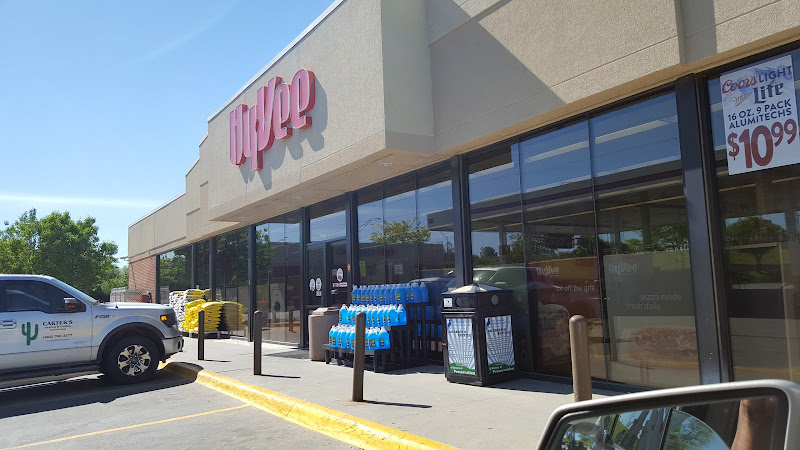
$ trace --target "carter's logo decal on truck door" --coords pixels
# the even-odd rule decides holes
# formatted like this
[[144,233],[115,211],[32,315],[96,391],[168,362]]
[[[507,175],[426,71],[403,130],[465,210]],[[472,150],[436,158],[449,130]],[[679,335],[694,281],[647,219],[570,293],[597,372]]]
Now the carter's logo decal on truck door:
[[27,327],[24,323],[21,327],[21,332],[27,339],[27,345],[29,346],[33,340],[35,340],[38,336],[39,329],[38,324],[35,324],[34,332],[31,335],[31,323],[27,321]]

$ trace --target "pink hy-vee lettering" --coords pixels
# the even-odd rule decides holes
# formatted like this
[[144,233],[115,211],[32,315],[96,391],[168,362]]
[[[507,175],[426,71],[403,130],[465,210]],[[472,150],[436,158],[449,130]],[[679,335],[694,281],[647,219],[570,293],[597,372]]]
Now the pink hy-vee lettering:
[[230,162],[235,165],[243,164],[246,158],[250,158],[252,171],[259,171],[263,166],[262,153],[270,148],[276,139],[285,139],[292,136],[292,130],[307,128],[312,124],[312,118],[305,115],[314,107],[315,97],[315,78],[313,72],[302,68],[294,75],[291,84],[282,82],[281,76],[272,78],[265,87],[260,88],[257,92],[257,103],[253,109],[244,104],[237,106],[230,114]]

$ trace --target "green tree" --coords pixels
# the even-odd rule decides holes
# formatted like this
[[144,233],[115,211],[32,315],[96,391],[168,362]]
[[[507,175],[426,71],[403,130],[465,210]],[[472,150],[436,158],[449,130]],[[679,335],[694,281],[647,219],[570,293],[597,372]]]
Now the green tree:
[[[218,289],[227,288],[236,288],[248,282],[247,272],[248,264],[247,256],[248,254],[248,231],[246,229],[239,231],[226,234],[217,238],[216,268]],[[223,299],[236,301],[236,298],[228,298],[226,293],[221,296],[218,295],[219,299]]]
[[108,299],[112,289],[121,287],[124,288],[128,286],[129,276],[129,266],[120,267],[116,267],[112,272],[112,277],[109,278],[102,281],[100,289],[101,290],[103,299]]
[[191,278],[191,246],[169,252],[160,256],[160,286],[169,287],[169,291],[183,290],[190,288]]
[[415,218],[410,221],[404,220],[400,221],[390,222],[384,220],[380,231],[372,232],[370,238],[372,242],[388,244],[403,243],[425,243],[430,239],[431,233],[426,227],[422,226],[418,220]]
[[479,249],[479,255],[474,255],[474,264],[476,267],[495,266],[500,264],[500,257],[497,251],[492,247],[488,246],[484,246]]
[[91,295],[101,297],[102,293],[101,283],[115,276],[117,245],[111,242],[100,242],[94,218],[90,217],[76,221],[71,218],[69,212],[54,212],[41,219],[37,218],[35,208],[25,213],[13,224],[5,223],[6,229],[0,231],[0,273],[18,273],[51,275]]
[[265,283],[272,271],[272,260],[275,250],[270,237],[266,230],[256,230],[256,257],[259,283]]
[[652,228],[652,236],[653,246],[655,251],[665,251],[672,250],[687,249],[689,244],[689,239],[688,224],[674,224]]
[[[732,276],[734,283],[780,281],[780,275],[775,243],[783,241],[786,237],[786,232],[785,228],[769,220],[759,216],[754,216],[741,219],[727,225],[725,231],[725,240],[728,246],[729,260],[742,262],[742,256],[749,255],[755,263],[754,270],[739,270]],[[770,254],[773,258],[767,258]],[[763,270],[766,264],[767,270]]]
[[740,219],[726,226],[725,233],[725,238],[729,245],[743,245],[768,242],[766,243],[780,242],[785,232],[783,227],[767,219],[757,216]]

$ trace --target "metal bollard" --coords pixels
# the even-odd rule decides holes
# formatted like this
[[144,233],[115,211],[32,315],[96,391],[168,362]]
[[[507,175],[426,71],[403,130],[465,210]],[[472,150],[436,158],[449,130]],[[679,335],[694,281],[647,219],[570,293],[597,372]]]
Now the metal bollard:
[[262,371],[262,344],[263,322],[263,311],[255,311],[253,319],[253,340],[254,346],[253,375],[261,375]]
[[288,329],[291,333],[292,332],[294,331],[293,324],[294,319],[293,317],[294,313],[294,309],[293,305],[289,308],[288,322],[289,320]]
[[365,342],[366,314],[360,311],[356,316],[356,327],[354,349],[353,372],[353,380],[352,401],[363,402],[364,361],[365,355]]
[[198,360],[204,360],[204,346],[205,324],[205,311],[201,309],[198,314],[198,318],[199,322],[198,327]]
[[569,324],[572,370],[574,397],[574,401],[578,402],[592,399],[592,391],[590,365],[589,360],[588,337],[586,319],[580,315],[570,317]]

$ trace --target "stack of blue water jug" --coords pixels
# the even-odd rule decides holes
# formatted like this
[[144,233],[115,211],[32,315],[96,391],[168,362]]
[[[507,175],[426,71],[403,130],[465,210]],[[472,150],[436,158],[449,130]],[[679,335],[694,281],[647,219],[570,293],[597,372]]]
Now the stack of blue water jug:
[[353,349],[355,345],[355,329],[356,315],[363,311],[366,315],[366,323],[365,346],[366,350],[387,349],[391,347],[390,337],[386,327],[402,325],[407,325],[407,316],[404,304],[421,303],[428,303],[428,288],[423,284],[413,283],[384,285],[356,286],[352,293],[352,303],[341,308],[339,314],[339,324],[332,327],[329,333],[329,346],[338,348]]
[[357,286],[353,289],[352,296],[352,305],[386,305],[395,304],[428,303],[428,291],[427,286],[423,283],[406,283],[404,284],[393,284],[362,286]]

